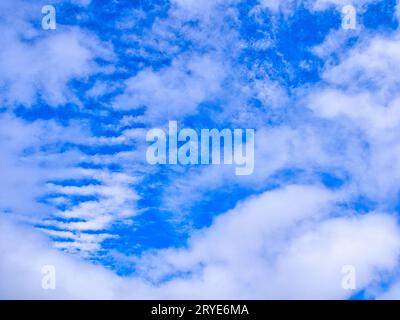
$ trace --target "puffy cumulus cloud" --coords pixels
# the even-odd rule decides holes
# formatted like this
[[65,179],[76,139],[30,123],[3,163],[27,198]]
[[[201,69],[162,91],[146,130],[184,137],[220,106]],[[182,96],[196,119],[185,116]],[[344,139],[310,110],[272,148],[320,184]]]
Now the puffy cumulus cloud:
[[[146,107],[146,117],[150,122],[171,119],[179,119],[185,116],[196,113],[198,105],[204,101],[211,100],[220,92],[225,75],[224,65],[212,56],[190,56],[189,58],[183,57],[174,61],[171,66],[165,68],[157,72],[148,69],[140,72],[135,76],[127,80],[125,92],[114,101],[115,108],[120,109],[132,109],[142,107]],[[203,70],[207,70],[206,74]]]
[[381,98],[392,98],[396,92],[397,86],[396,75],[399,70],[398,56],[400,47],[398,43],[399,35],[400,34],[396,33],[391,36],[381,36],[367,37],[356,46],[348,51],[341,54],[342,58],[339,64],[327,64],[323,75],[323,79],[330,84],[345,88],[349,91],[367,91],[367,84],[369,90],[375,93],[381,93]]
[[[34,239],[31,232],[1,217],[0,265],[2,285],[0,291],[0,296],[7,298],[160,298],[345,298],[355,293],[342,288],[342,266],[349,265],[355,266],[357,289],[363,289],[380,277],[380,272],[387,272],[397,266],[400,238],[400,231],[393,217],[387,214],[372,213],[362,216],[328,218],[335,208],[335,204],[344,196],[319,187],[305,186],[292,186],[269,192],[248,200],[216,219],[212,226],[194,233],[189,241],[187,249],[169,249],[145,256],[137,262],[139,274],[133,277],[119,277],[108,271],[48,249],[45,240]],[[41,268],[45,265],[53,265],[56,270],[56,291],[46,291],[41,288]],[[170,280],[163,280],[166,275]]]
[[[39,299],[76,298],[80,299],[99,298],[112,298],[114,289],[118,281],[116,276],[100,267],[95,267],[73,258],[67,256],[50,248],[47,240],[31,230],[31,228],[19,226],[1,216],[0,221],[1,238],[0,245],[0,254],[1,258],[0,269],[1,280],[0,293],[1,299]],[[47,265],[54,266],[56,271],[56,280],[57,290],[43,290],[42,285],[42,268]]]
[[42,1],[36,1],[29,3],[8,0],[1,3],[1,15],[0,32],[4,35],[0,41],[3,49],[0,54],[0,64],[1,102],[7,106],[21,105],[30,106],[40,99],[51,105],[60,105],[69,102],[80,103],[68,86],[72,79],[84,79],[92,74],[105,71],[94,61],[99,58],[106,59],[112,59],[113,55],[111,48],[97,39],[94,35],[77,28],[58,24],[57,32],[40,29]]
[[[312,216],[321,218],[329,212],[330,204],[340,200],[340,196],[318,187],[296,186],[291,186],[284,189],[271,191],[243,202],[231,211],[216,218],[211,227],[203,230],[194,235],[189,243],[190,251],[183,250],[183,255],[196,251],[200,256],[193,255],[194,260],[178,259],[168,251],[164,252],[170,259],[166,265],[190,268],[197,260],[205,259],[218,260],[219,255],[221,259],[240,258],[234,251],[245,253],[249,249],[248,254],[252,255],[262,248],[255,246],[251,249],[252,244],[260,244],[268,238],[270,232],[288,229],[295,224]],[[299,205],[295,208],[288,205],[287,199],[292,199]],[[212,247],[208,248],[208,241],[213,242],[219,239]],[[239,242],[233,241],[233,237],[241,238]],[[269,248],[271,256],[275,249]],[[183,265],[178,261],[184,261]],[[175,252],[179,256],[180,252]]]
[[358,125],[362,127],[372,134],[380,130],[395,128],[399,123],[400,118],[399,109],[399,101],[397,98],[387,104],[376,95],[367,91],[360,93],[355,92],[347,93],[337,89],[331,88],[327,88],[315,94],[309,106],[318,113],[319,116],[332,119],[349,118]]
[[[330,214],[335,210],[335,202],[340,201],[343,196],[319,187],[291,186],[280,190],[272,191],[246,201],[231,211],[217,218],[210,227],[193,234],[186,249],[178,250],[169,249],[143,258],[140,263],[144,276],[153,280],[173,277],[175,279],[164,283],[171,297],[180,296],[183,290],[187,296],[198,298],[284,298],[288,299],[313,298],[346,298],[354,294],[342,288],[342,267],[348,265],[355,266],[359,290],[374,282],[381,272],[394,269],[397,265],[400,232],[394,217],[389,215],[372,213],[361,217],[349,216],[330,218]],[[186,273],[185,280],[179,277]],[[295,201],[296,206],[289,205]]]
[[0,59],[1,80],[4,90],[2,96],[7,105],[22,104],[28,106],[32,105],[39,97],[51,105],[58,105],[73,101],[78,102],[68,87],[69,80],[77,79],[86,77],[95,72],[100,70],[93,61],[95,57],[92,53],[92,49],[99,45],[94,39],[75,30],[70,31],[48,37],[50,38],[37,41],[33,44],[27,44],[19,41],[14,43],[10,40],[2,51]]
[[[397,198],[399,177],[396,173],[398,160],[398,141],[400,133],[400,118],[398,112],[399,101],[397,76],[398,70],[398,31],[388,35],[373,36],[363,35],[357,43],[346,51],[341,50],[338,55],[325,49],[332,46],[332,35],[327,38],[328,45],[323,44],[316,50],[317,54],[321,54],[327,62],[322,73],[323,82],[309,90],[305,96],[305,105],[313,111],[316,117],[327,120],[330,125],[340,125],[342,132],[348,132],[348,137],[352,136],[351,140],[358,140],[358,144],[347,144],[355,150],[346,153],[353,161],[345,161],[337,160],[339,165],[348,172],[356,191],[377,201],[384,207],[391,207]],[[359,153],[357,145],[365,145]],[[336,153],[338,149],[333,149],[332,154]],[[339,56],[339,60],[335,61],[335,57]],[[331,142],[336,139],[331,136]]]
[[[51,247],[48,239],[28,226],[15,223],[12,219],[0,216],[0,282],[0,299],[126,299],[161,298],[161,290],[145,281],[135,278],[123,278],[99,265],[95,265],[59,251]],[[44,290],[42,284],[46,275],[45,270],[49,265],[55,272],[55,290]]]
[[[396,219],[392,216],[381,214],[370,214],[363,217],[340,218],[330,219],[313,228],[313,230],[302,235],[291,244],[285,255],[279,257],[276,266],[278,284],[287,284],[286,291],[291,291],[290,298],[301,296],[305,298],[328,299],[336,298],[340,299],[349,297],[351,294],[342,287],[344,275],[343,268],[347,266],[352,266],[356,272],[356,285],[358,289],[365,287],[379,279],[379,272],[383,273],[398,267],[399,240],[399,230]],[[308,286],[311,290],[304,292],[304,288]],[[285,290],[281,294],[285,296]]]

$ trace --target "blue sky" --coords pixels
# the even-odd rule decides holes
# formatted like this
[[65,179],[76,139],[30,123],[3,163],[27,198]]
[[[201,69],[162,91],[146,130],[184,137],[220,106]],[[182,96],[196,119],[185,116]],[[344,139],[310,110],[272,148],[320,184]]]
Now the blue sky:
[[[400,64],[399,11],[396,0],[264,0],[242,1],[238,0],[102,1],[98,0],[44,1],[3,0],[0,5],[0,45],[0,138],[3,146],[0,152],[0,298],[167,298],[274,299],[278,298],[359,299],[400,298],[399,261],[400,248],[399,201],[400,169],[400,102],[398,77]],[[255,129],[255,169],[250,176],[236,176],[233,165],[151,165],[146,162],[146,133],[153,128],[167,128],[169,121],[178,121],[179,128],[206,129]],[[43,290],[40,284],[43,265],[54,265],[57,272],[57,290]],[[41,8],[49,3],[56,8],[57,30],[43,30]],[[357,9],[357,29],[342,29],[342,7],[351,4]],[[342,287],[344,265],[354,267],[357,286],[350,290]]]

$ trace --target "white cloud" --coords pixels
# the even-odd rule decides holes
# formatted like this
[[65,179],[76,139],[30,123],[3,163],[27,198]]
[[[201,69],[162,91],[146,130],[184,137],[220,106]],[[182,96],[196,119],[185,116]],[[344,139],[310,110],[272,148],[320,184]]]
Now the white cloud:
[[[136,203],[139,198],[134,189],[139,180],[132,170],[128,173],[111,172],[107,170],[97,169],[85,169],[78,166],[81,161],[96,162],[89,156],[83,154],[75,148],[63,151],[59,149],[66,144],[78,144],[96,146],[107,142],[100,139],[94,139],[82,123],[71,124],[67,127],[61,126],[52,121],[41,121],[29,122],[21,120],[4,113],[0,118],[0,138],[3,142],[0,154],[0,171],[2,178],[0,185],[1,194],[0,201],[0,212],[5,212],[22,220],[39,223],[43,226],[54,227],[72,232],[70,239],[75,241],[62,245],[71,252],[76,252],[73,247],[82,248],[82,243],[86,244],[85,250],[93,252],[99,249],[99,244],[108,237],[87,237],[83,240],[83,232],[89,230],[103,230],[116,222],[122,222],[137,214]],[[86,184],[79,186],[63,185],[59,181],[88,179],[95,180],[96,184]],[[50,198],[45,202],[39,200],[55,194],[58,196]],[[61,221],[57,218],[74,219],[74,222]],[[78,196],[84,198],[77,202],[71,199]],[[128,165],[133,159],[125,160]],[[63,205],[61,209],[55,209],[59,205]],[[58,242],[57,247],[63,247]],[[90,200],[84,199],[90,196]]]
[[[51,105],[55,106],[69,102],[80,103],[69,87],[69,82],[74,79],[83,79],[102,70],[95,60],[97,58],[112,59],[113,55],[112,50],[106,44],[102,43],[93,35],[76,28],[59,25],[57,31],[51,31],[35,28],[34,25],[40,25],[41,7],[39,2],[34,2],[29,4],[18,1],[3,1],[1,5],[2,14],[4,18],[0,24],[0,31],[3,35],[0,41],[2,48],[0,55],[0,65],[1,103],[11,106],[22,104],[29,107],[39,98]],[[23,8],[18,11],[14,8]],[[36,17],[37,21],[32,18]]]
[[148,69],[140,72],[135,76],[126,81],[126,89],[123,95],[117,97],[114,103],[115,108],[120,109],[135,109],[143,106],[147,107],[146,116],[149,121],[157,121],[168,119],[178,119],[191,114],[196,113],[198,105],[202,102],[212,99],[220,91],[224,75],[224,66],[211,56],[197,56],[199,57],[180,58],[173,62],[172,65],[157,72]]
[[372,3],[378,0],[303,0],[299,1],[289,0],[259,0],[260,6],[268,9],[274,12],[281,11],[288,11],[289,9],[293,10],[294,9],[301,4],[305,4],[310,9],[319,11],[321,10],[325,10],[331,7],[336,7],[340,8],[349,5],[353,5],[358,7],[362,7],[366,4]]
[[60,126],[51,121],[26,122],[8,114],[3,114],[0,118],[0,137],[2,144],[0,165],[1,179],[0,188],[2,196],[0,206],[1,210],[24,215],[41,214],[46,215],[50,210],[36,201],[46,194],[45,181],[52,179],[60,179],[77,176],[72,164],[79,160],[79,151],[70,151],[60,152],[48,147],[63,143],[83,141],[86,131],[78,126],[66,128]]
[[[386,214],[370,214],[358,217],[354,216],[329,218],[330,213],[342,196],[319,187],[292,186],[281,190],[272,191],[246,201],[233,210],[217,218],[211,227],[196,232],[190,239],[188,248],[179,250],[170,249],[161,251],[137,261],[141,277],[119,277],[99,267],[92,266],[48,249],[45,243],[31,237],[30,233],[2,218],[0,237],[0,269],[1,281],[0,296],[10,298],[167,298],[344,298],[352,294],[341,287],[343,265],[355,265],[358,288],[366,287],[379,277],[379,272],[391,270],[396,266],[400,243],[400,231],[393,218]],[[55,265],[57,272],[57,291],[41,290],[40,283],[41,277],[40,270],[43,265]],[[171,280],[155,286],[144,280],[149,278],[156,279],[168,274],[173,275],[177,272],[190,272],[186,277],[174,276]]]
[[[34,233],[29,228],[17,226],[2,217],[0,220],[1,239],[0,244],[0,254],[1,258],[0,267],[1,286],[0,287],[0,298],[5,299],[39,299],[76,298],[78,299],[113,298],[113,292],[115,289],[117,277],[111,272],[99,267],[92,266],[76,259],[68,257],[54,249],[50,249],[48,243],[45,239]],[[53,265],[56,269],[56,291],[42,289],[42,279],[43,275],[41,271],[44,265]]]
[[350,216],[334,218],[328,218],[335,202],[341,199],[341,195],[316,187],[292,186],[281,190],[267,192],[261,196],[248,200],[233,210],[217,218],[210,228],[195,233],[191,238],[187,249],[177,250],[168,249],[143,258],[145,265],[140,265],[145,276],[154,279],[158,279],[164,276],[191,272],[184,280],[178,277],[165,284],[170,297],[179,297],[183,293],[195,298],[287,298],[346,298],[355,293],[343,290],[341,286],[342,275],[341,270],[344,265],[354,265],[357,271],[359,290],[372,282],[379,276],[379,272],[396,268],[399,245],[400,233],[393,217],[383,214],[370,214],[362,217]]
[[[398,83],[397,79],[399,50],[398,41],[398,32],[389,35],[371,36],[367,34],[362,36],[360,40],[354,47],[338,52],[339,61],[330,60],[330,54],[337,55],[329,49],[316,50],[327,60],[322,76],[324,81],[306,92],[305,105],[309,107],[318,118],[327,120],[330,125],[341,126],[342,133],[347,132],[348,140],[353,142],[348,144],[349,149],[337,161],[338,165],[347,171],[355,192],[365,195],[379,203],[383,208],[390,207],[396,199],[398,191],[399,177],[396,173],[398,169],[398,140],[400,136],[400,125]],[[331,46],[335,34],[331,34],[327,39],[328,45],[322,44],[321,48]],[[331,150],[333,158],[338,149]],[[365,145],[361,150],[356,145]],[[335,137],[330,137],[331,141],[335,141]]]

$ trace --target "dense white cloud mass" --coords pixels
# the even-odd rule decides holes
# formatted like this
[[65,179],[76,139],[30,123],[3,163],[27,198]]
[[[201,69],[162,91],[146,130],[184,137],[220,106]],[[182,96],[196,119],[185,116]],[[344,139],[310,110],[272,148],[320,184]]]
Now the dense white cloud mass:
[[[342,266],[353,265],[357,271],[357,285],[363,287],[375,279],[382,272],[392,270],[397,264],[397,258],[400,247],[400,231],[392,215],[373,213],[360,217],[356,216],[329,218],[336,202],[341,200],[342,195],[317,187],[291,186],[282,190],[272,191],[246,201],[233,210],[217,218],[210,228],[197,232],[190,239],[188,249],[163,251],[143,257],[138,263],[140,277],[118,277],[112,273],[49,249],[44,240],[2,218],[0,248],[2,283],[0,296],[4,298],[136,298],[140,297],[175,298],[273,298],[318,298],[346,298],[352,294],[342,288]],[[53,291],[43,290],[41,286],[41,268],[46,265],[52,265],[56,267],[57,289]],[[171,275],[172,279],[158,286],[152,286],[153,281]],[[175,275],[179,272],[189,273],[184,279]],[[290,205],[294,200],[297,206]]]
[[[390,270],[396,266],[399,247],[399,229],[396,225],[394,218],[384,214],[372,214],[362,217],[346,217],[328,218],[334,207],[333,203],[341,197],[320,188],[299,186],[292,186],[282,190],[270,192],[241,204],[237,208],[218,218],[209,229],[196,233],[189,242],[189,248],[184,250],[166,250],[144,260],[153,262],[150,266],[146,264],[142,267],[148,278],[154,278],[177,274],[181,272],[190,272],[189,280],[175,280],[182,290],[187,290],[186,294],[198,298],[210,297],[215,298],[301,298],[345,298],[350,296],[351,292],[341,289],[342,267],[349,264],[356,268],[358,276],[358,285],[362,287],[369,283],[382,271]],[[176,284],[172,283],[166,284],[171,291]],[[293,201],[297,204],[294,208],[289,204]]]
[[[256,30],[261,39],[244,39],[243,30],[254,28],[239,20],[241,1],[214,1],[172,0],[165,12],[137,35],[126,20],[143,21],[143,12],[136,10],[114,24],[122,29],[124,45],[133,47],[125,52],[129,57],[168,60],[165,64],[142,65],[134,70],[120,65],[117,50],[93,31],[61,24],[56,32],[43,34],[34,27],[42,2],[1,1],[0,101],[3,112],[0,117],[0,174],[0,298],[100,299],[133,298],[303,299],[346,299],[364,290],[374,298],[400,298],[400,285],[393,276],[388,291],[376,287],[399,269],[400,227],[396,212],[400,181],[400,100],[398,79],[400,50],[398,30],[380,34],[359,28],[351,33],[332,28],[318,46],[307,48],[309,54],[321,60],[320,82],[288,85],[278,77],[268,50],[275,50],[283,72],[295,77],[278,44],[278,16],[282,19],[283,28],[300,4],[317,15],[326,10],[335,10],[350,2],[341,0],[293,1],[260,0],[250,12],[251,19],[261,19],[262,13],[272,14],[271,31],[262,33],[263,23]],[[254,176],[236,178],[232,166],[216,167],[172,168],[163,181],[150,181],[160,171],[144,164],[145,128],[164,125],[169,120],[201,122],[210,117],[216,126],[256,128]],[[221,209],[207,227],[193,228],[188,222],[188,240],[183,246],[153,250],[149,248],[139,255],[133,255],[130,250],[120,259],[134,265],[134,275],[120,276],[104,267],[89,262],[104,250],[103,242],[121,236],[113,230],[114,225],[135,227],[144,184],[160,186],[160,209],[174,212],[171,220],[179,226],[190,218],[193,208],[207,198],[207,193],[238,187],[251,192],[233,204],[230,210]],[[64,121],[38,119],[30,122],[17,114],[18,107],[29,109],[42,102],[54,110],[73,104],[80,112],[87,107],[89,115],[107,118],[106,128],[118,129],[112,134],[94,134],[100,121],[92,128],[84,119]],[[41,285],[44,265],[55,266],[57,290],[44,290]],[[356,290],[347,290],[342,286],[344,265],[354,267],[356,278]],[[328,173],[342,182],[330,187],[321,182],[321,173]],[[110,94],[110,106],[99,110],[88,107]],[[375,206],[358,211],[354,203],[364,197]],[[113,70],[124,75],[123,81],[106,78]],[[70,83],[83,80],[82,95]],[[373,0],[352,3],[364,10]],[[89,8],[91,0],[75,0],[76,4]],[[357,42],[349,48],[347,41],[356,36]],[[143,115],[130,114],[144,108]],[[307,70],[307,60],[298,62]],[[123,242],[129,249],[136,244]],[[245,53],[252,50],[256,58]]]
[[[113,290],[114,278],[113,274],[107,272],[101,268],[88,265],[78,260],[66,257],[65,255],[49,248],[45,240],[25,227],[18,227],[2,217],[0,223],[1,235],[0,247],[1,263],[0,267],[1,275],[0,297],[9,299],[70,298],[111,298]],[[57,271],[56,275],[59,289],[54,291],[52,290],[47,291],[42,288],[42,268],[46,265],[53,265]]]

